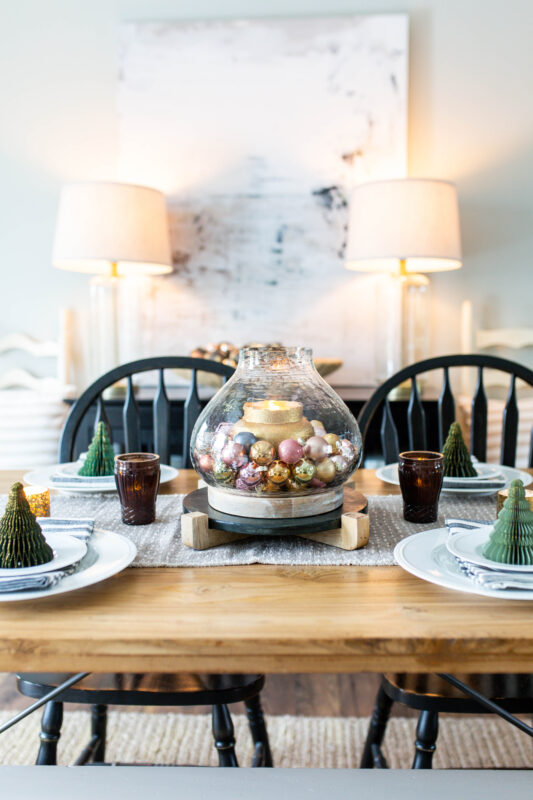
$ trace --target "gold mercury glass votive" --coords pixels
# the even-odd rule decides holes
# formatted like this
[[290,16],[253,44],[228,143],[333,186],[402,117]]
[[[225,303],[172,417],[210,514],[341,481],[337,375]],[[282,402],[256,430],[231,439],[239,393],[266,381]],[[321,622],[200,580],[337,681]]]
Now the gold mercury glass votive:
[[32,513],[37,517],[50,517],[50,494],[47,488],[36,486],[28,486],[23,488]]
[[303,414],[303,404],[297,401],[271,400],[264,399],[245,403],[243,418],[234,425],[233,432],[237,433],[242,430],[249,431],[259,439],[266,440],[277,447],[282,440],[292,438],[297,439],[302,438],[307,439],[315,433],[313,427]]
[[[499,513],[503,506],[506,499],[508,498],[509,490],[508,488],[498,491],[497,502],[497,513]],[[533,512],[533,491],[529,489],[525,489],[525,496],[530,508]]]

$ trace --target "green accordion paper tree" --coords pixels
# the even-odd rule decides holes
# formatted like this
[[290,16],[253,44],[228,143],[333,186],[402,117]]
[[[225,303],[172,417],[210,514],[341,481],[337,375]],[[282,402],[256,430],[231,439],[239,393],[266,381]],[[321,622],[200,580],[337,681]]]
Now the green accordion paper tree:
[[459,423],[453,422],[450,427],[446,441],[443,448],[444,464],[444,469],[443,473],[445,477],[476,477],[477,473],[474,467],[467,447],[464,441]]
[[53,559],[53,551],[47,543],[26,498],[21,483],[15,483],[11,488],[5,512],[0,521],[0,568],[30,567],[46,563]]
[[508,495],[500,512],[489,539],[483,550],[483,555],[490,560],[501,563],[519,565],[533,565],[533,512],[530,508],[525,495],[524,485],[520,479],[516,479],[511,482]]
[[107,425],[103,422],[99,422],[95,433],[88,450],[86,458],[78,473],[78,475],[92,477],[109,476],[114,474],[114,453],[109,436]]

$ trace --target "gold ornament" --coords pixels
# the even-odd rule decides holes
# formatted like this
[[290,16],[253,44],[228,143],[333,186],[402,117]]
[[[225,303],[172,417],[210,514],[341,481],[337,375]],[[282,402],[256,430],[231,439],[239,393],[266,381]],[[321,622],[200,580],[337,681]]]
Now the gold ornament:
[[307,486],[299,483],[295,480],[291,478],[282,486],[286,491],[293,492],[300,492],[306,489]]
[[316,477],[321,481],[325,483],[329,483],[335,479],[336,475],[336,468],[334,463],[330,458],[326,458],[318,463],[316,467]]
[[220,483],[229,484],[233,483],[234,471],[222,461],[216,461],[213,466],[213,475],[216,481]]
[[275,461],[269,468],[267,472],[267,481],[275,484],[282,485],[290,476],[290,468],[282,461]]
[[316,466],[309,460],[304,458],[297,462],[292,468],[293,478],[299,483],[307,484],[315,476],[316,470]]
[[249,453],[251,460],[261,466],[266,466],[272,463],[275,458],[275,449],[269,441],[263,440],[258,440],[251,447]]
[[281,490],[281,486],[277,483],[271,481],[267,481],[267,482],[264,486],[264,491],[267,493],[273,493],[278,492]]
[[331,448],[332,448],[331,453],[334,454],[341,452],[341,443],[340,439],[337,435],[332,433],[328,433],[323,436],[324,439]]

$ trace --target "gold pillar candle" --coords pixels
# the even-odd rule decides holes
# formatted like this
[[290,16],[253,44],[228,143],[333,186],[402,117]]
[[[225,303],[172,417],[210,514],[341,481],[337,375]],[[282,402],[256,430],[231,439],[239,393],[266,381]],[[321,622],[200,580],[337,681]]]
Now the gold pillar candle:
[[24,487],[24,493],[28,501],[32,513],[37,517],[50,517],[50,494],[48,489],[44,487],[34,486]]
[[303,415],[303,406],[300,402],[294,401],[262,399],[245,403],[243,407],[243,417],[233,426],[233,435],[243,430],[251,433],[258,439],[268,441],[277,448],[280,442],[286,439],[306,439],[315,434],[313,427]]
[[[504,503],[508,496],[509,492],[509,488],[498,491],[497,502],[497,513],[499,513],[502,508]],[[531,510],[533,511],[533,490],[525,488],[525,496]]]

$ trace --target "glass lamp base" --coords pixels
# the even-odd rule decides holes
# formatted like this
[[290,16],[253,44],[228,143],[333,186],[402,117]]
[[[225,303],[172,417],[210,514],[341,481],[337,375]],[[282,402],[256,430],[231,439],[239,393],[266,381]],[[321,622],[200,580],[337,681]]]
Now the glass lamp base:
[[90,282],[90,327],[91,359],[91,378],[94,379],[121,364],[144,356],[144,339],[150,311],[150,278],[127,278],[110,275],[93,277]]
[[376,352],[376,377],[381,381],[408,365],[428,357],[429,353],[429,279],[424,275],[413,273],[387,275],[378,285],[376,300],[377,311]]

